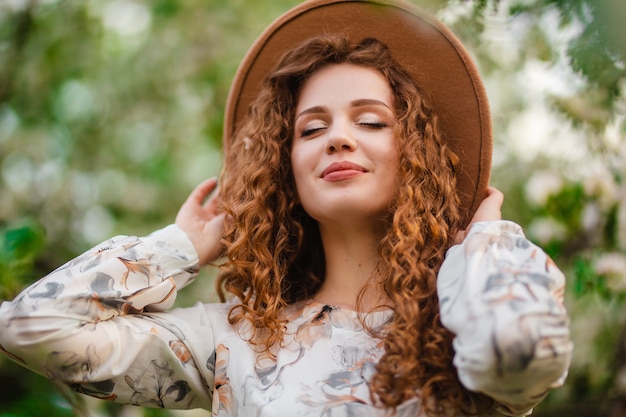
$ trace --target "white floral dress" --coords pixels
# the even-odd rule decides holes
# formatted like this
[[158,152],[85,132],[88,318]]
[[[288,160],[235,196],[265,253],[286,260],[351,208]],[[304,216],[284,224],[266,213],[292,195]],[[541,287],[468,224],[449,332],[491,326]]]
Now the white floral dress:
[[[104,399],[150,407],[211,409],[215,416],[290,416],[387,416],[391,412],[372,405],[368,383],[383,352],[382,342],[364,331],[355,312],[309,300],[292,305],[288,310],[288,334],[275,362],[259,356],[227,321],[229,304],[198,304],[189,308],[171,309],[178,290],[188,284],[198,273],[198,259],[190,240],[175,224],[143,238],[116,236],[64,265],[0,306],[0,351],[18,363],[79,392]],[[450,249],[437,279],[442,321],[454,333],[455,365],[465,387],[492,396],[498,404],[492,416],[527,416],[550,389],[563,384],[572,353],[567,314],[563,306],[564,277],[543,251],[525,239],[518,225],[505,221],[476,223],[463,243]],[[424,416],[419,400],[414,399],[397,408],[396,416]],[[393,312],[380,310],[364,318],[373,329],[384,325]]]

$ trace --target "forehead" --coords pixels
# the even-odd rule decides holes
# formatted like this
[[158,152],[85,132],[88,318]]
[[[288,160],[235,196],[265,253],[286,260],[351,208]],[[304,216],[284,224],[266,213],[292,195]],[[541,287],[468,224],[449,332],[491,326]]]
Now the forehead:
[[374,99],[382,101],[391,107],[393,100],[393,94],[388,81],[379,71],[368,67],[351,64],[332,64],[319,69],[304,82],[299,92],[297,108],[301,109],[313,106],[324,105],[328,102],[351,101],[358,99]]

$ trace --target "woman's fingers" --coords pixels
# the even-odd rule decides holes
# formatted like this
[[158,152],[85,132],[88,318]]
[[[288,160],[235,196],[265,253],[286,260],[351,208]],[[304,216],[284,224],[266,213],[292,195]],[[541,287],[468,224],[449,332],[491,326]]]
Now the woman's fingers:
[[218,213],[219,201],[219,196],[217,190],[217,178],[209,178],[196,186],[189,195],[181,207],[177,216],[176,222],[189,220],[190,221],[202,221],[209,220]]
[[204,204],[204,208],[208,211],[213,213],[217,213],[219,208],[220,203],[219,192],[219,186],[215,186],[217,187],[213,187],[209,193],[213,193],[209,197]]
[[493,187],[488,187],[487,194],[474,215],[471,223],[483,221],[490,221],[501,220],[501,209],[504,198],[503,194],[497,189]]
[[501,210],[504,198],[504,194],[494,187],[488,187],[485,198],[481,203],[475,213],[470,223],[466,229],[459,231],[455,237],[455,244],[461,243],[467,235],[473,223],[485,221],[496,221],[502,219]]
[[214,177],[205,180],[196,186],[189,196],[187,201],[192,201],[199,205],[203,205],[208,196],[217,188],[217,179]]
[[224,230],[224,215],[218,213],[219,203],[219,195],[217,192],[217,178],[209,178],[196,186],[181,207],[176,217],[175,223],[186,233],[196,249],[200,262],[200,266],[213,261],[221,255],[223,248],[221,241]]

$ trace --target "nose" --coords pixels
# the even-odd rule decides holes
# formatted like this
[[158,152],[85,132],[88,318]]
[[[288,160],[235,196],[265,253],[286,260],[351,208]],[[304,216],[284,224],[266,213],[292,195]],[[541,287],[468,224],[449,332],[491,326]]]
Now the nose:
[[351,133],[348,127],[343,124],[336,124],[331,131],[327,141],[326,150],[327,153],[330,154],[340,151],[352,151],[356,150],[357,146],[357,142]]

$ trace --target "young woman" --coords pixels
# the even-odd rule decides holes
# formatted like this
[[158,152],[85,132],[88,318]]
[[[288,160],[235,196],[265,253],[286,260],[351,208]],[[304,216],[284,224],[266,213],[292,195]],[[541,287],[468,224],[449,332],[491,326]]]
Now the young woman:
[[[0,350],[15,361],[79,392],[109,400],[154,407],[211,409],[217,416],[454,416],[469,415],[526,416],[548,391],[563,382],[572,352],[563,302],[564,277],[545,254],[525,238],[517,225],[500,219],[501,193],[484,185],[485,174],[463,159],[476,146],[481,157],[490,150],[489,138],[465,112],[450,119],[449,107],[429,103],[429,97],[438,95],[397,61],[398,41],[380,42],[385,28],[396,27],[398,17],[433,23],[405,3],[326,1],[307,2],[269,28],[244,61],[233,86],[226,119],[226,160],[219,194],[215,178],[198,185],[181,208],[174,224],[143,238],[117,236],[64,265],[0,307]],[[177,291],[192,281],[200,266],[224,259],[218,284],[224,303],[171,309]],[[315,25],[316,38],[306,33],[321,14],[345,23],[345,16],[385,23],[376,27],[360,22],[352,34],[338,23],[336,32]],[[267,52],[278,53],[271,42],[282,37],[293,44],[271,70]],[[461,108],[470,89],[439,92],[453,108]],[[259,66],[266,73],[262,84],[249,83]],[[455,127],[468,132],[465,141],[454,140]],[[248,113],[238,111],[247,100],[252,103]],[[291,28],[301,28],[298,36],[289,35]],[[397,14],[380,14],[390,8]]]

